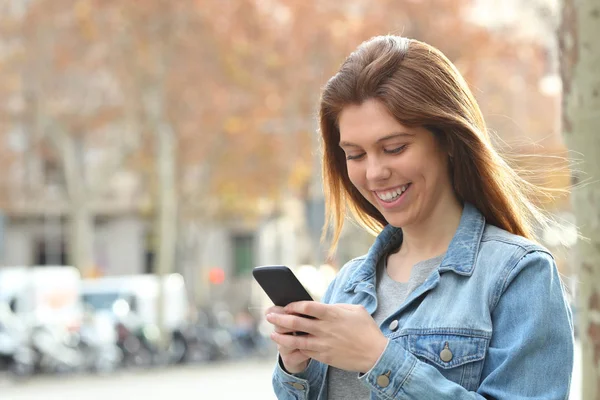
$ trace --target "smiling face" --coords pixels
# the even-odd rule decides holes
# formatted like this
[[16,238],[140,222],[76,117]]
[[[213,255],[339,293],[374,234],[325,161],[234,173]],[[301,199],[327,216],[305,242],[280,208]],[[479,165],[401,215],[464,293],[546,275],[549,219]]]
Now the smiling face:
[[387,110],[383,104],[376,100],[368,100],[359,105],[346,106],[339,116],[340,146],[346,154],[349,179],[364,197],[380,211],[389,224],[398,227],[405,227],[418,225],[433,215],[439,215],[444,206],[444,202],[455,203],[455,196],[449,176],[447,155],[431,132],[424,128],[409,128],[399,123]]

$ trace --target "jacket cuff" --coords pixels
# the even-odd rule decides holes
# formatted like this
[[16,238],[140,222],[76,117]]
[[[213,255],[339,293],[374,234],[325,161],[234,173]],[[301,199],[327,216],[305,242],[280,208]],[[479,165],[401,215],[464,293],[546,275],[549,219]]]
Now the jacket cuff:
[[277,366],[274,372],[273,380],[296,398],[308,398],[308,393],[310,386],[309,382],[315,382],[319,380],[319,369],[316,362],[314,362],[311,358],[305,370],[299,373],[291,374],[285,370],[280,356],[278,354],[278,359]]
[[366,384],[370,389],[386,398],[395,398],[396,395],[410,376],[418,361],[416,357],[406,350],[398,343],[388,339],[388,343],[379,359],[371,369],[366,373],[359,376],[359,380]]

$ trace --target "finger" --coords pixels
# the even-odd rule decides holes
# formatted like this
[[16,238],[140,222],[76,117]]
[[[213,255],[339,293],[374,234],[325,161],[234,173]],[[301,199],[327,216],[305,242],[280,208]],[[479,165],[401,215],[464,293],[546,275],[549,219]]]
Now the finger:
[[314,334],[318,332],[317,331],[315,325],[315,321],[307,318],[294,315],[286,314],[268,314],[267,317],[267,321],[280,328],[286,329],[293,332],[305,332]]
[[276,325],[270,322],[273,327],[274,327],[273,331],[282,334],[291,334],[296,331],[280,326]]
[[282,327],[275,325],[275,327],[274,331],[281,334],[289,334],[294,332],[294,331],[287,328]]
[[290,348],[285,346],[278,345],[277,348],[279,353],[282,357],[287,356],[295,352],[298,352],[299,350],[294,348]]
[[298,351],[298,349],[285,346],[282,345],[278,343],[274,340],[273,336],[271,336],[271,340],[277,345],[277,350],[280,355],[284,356],[292,353],[296,351]]
[[267,318],[267,322],[269,322],[274,328],[273,330],[278,333],[283,334],[291,334],[297,331],[294,330],[289,328],[283,327],[273,323],[274,322],[269,321],[269,318]]
[[283,358],[295,352],[299,351],[298,349],[280,345],[271,337],[271,339],[277,346],[277,350],[278,352],[282,357]]
[[282,307],[271,307],[270,310],[275,312],[271,313],[267,313],[266,316],[267,322],[272,323],[270,324],[274,326],[274,331],[281,334],[289,334],[295,332],[294,330],[284,327],[280,326],[273,322],[274,320],[275,319],[269,317],[269,315],[286,315]]
[[281,334],[290,334],[296,331],[294,331],[294,330],[280,326],[274,324],[268,321],[274,327],[273,331],[274,331]]
[[321,353],[322,352],[310,350],[295,350],[302,354],[303,357],[308,359],[311,358],[316,359],[318,360]]
[[271,335],[271,339],[281,346],[302,350],[316,350],[314,347],[314,336],[308,335],[295,336],[289,335],[284,335],[273,332]]
[[294,351],[288,354],[284,355],[280,353],[280,355],[285,366],[286,365],[296,365],[301,363],[307,360],[308,358],[298,350],[294,350]]
[[330,365],[332,362],[331,355],[329,355],[325,352],[319,351],[301,350],[297,350],[302,354],[303,359],[313,359],[322,363]]
[[285,313],[284,308],[279,306],[272,306],[268,308],[267,309],[264,314],[265,314],[265,316],[272,313],[282,314]]
[[284,309],[285,312],[291,314],[300,314],[310,316],[317,319],[327,319],[328,312],[330,307],[333,306],[313,301],[301,301],[288,304]]

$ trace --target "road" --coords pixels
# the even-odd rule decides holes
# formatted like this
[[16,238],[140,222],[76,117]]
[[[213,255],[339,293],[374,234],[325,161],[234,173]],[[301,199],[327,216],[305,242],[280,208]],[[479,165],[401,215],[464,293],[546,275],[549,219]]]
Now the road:
[[[246,399],[275,400],[271,385],[271,374],[274,361],[270,360],[217,364],[198,366],[188,366],[158,370],[150,370],[134,372],[130,371],[107,376],[93,376],[49,377],[39,378],[19,384],[0,379],[0,399],[5,400],[105,400],[138,399],[183,400],[190,399],[197,400]],[[579,364],[580,356],[579,347],[576,347],[576,363],[571,400],[580,400],[580,371]]]
[[151,400],[155,399],[166,400],[203,400],[240,399],[275,400],[271,385],[271,375],[274,361],[263,361],[245,362],[196,366],[175,367],[160,370],[130,371],[107,376],[69,376],[58,379],[54,377],[37,378],[20,384],[5,381],[0,382],[0,400],[105,400],[138,399]]

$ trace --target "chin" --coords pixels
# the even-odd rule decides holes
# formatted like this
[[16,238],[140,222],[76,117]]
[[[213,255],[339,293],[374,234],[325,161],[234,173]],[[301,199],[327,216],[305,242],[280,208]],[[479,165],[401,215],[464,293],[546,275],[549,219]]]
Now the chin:
[[397,228],[403,228],[409,225],[410,224],[404,221],[389,221],[389,225],[393,226]]
[[415,219],[410,216],[406,215],[400,215],[392,213],[382,213],[388,224],[398,228],[400,228],[411,225],[414,221],[414,220]]

